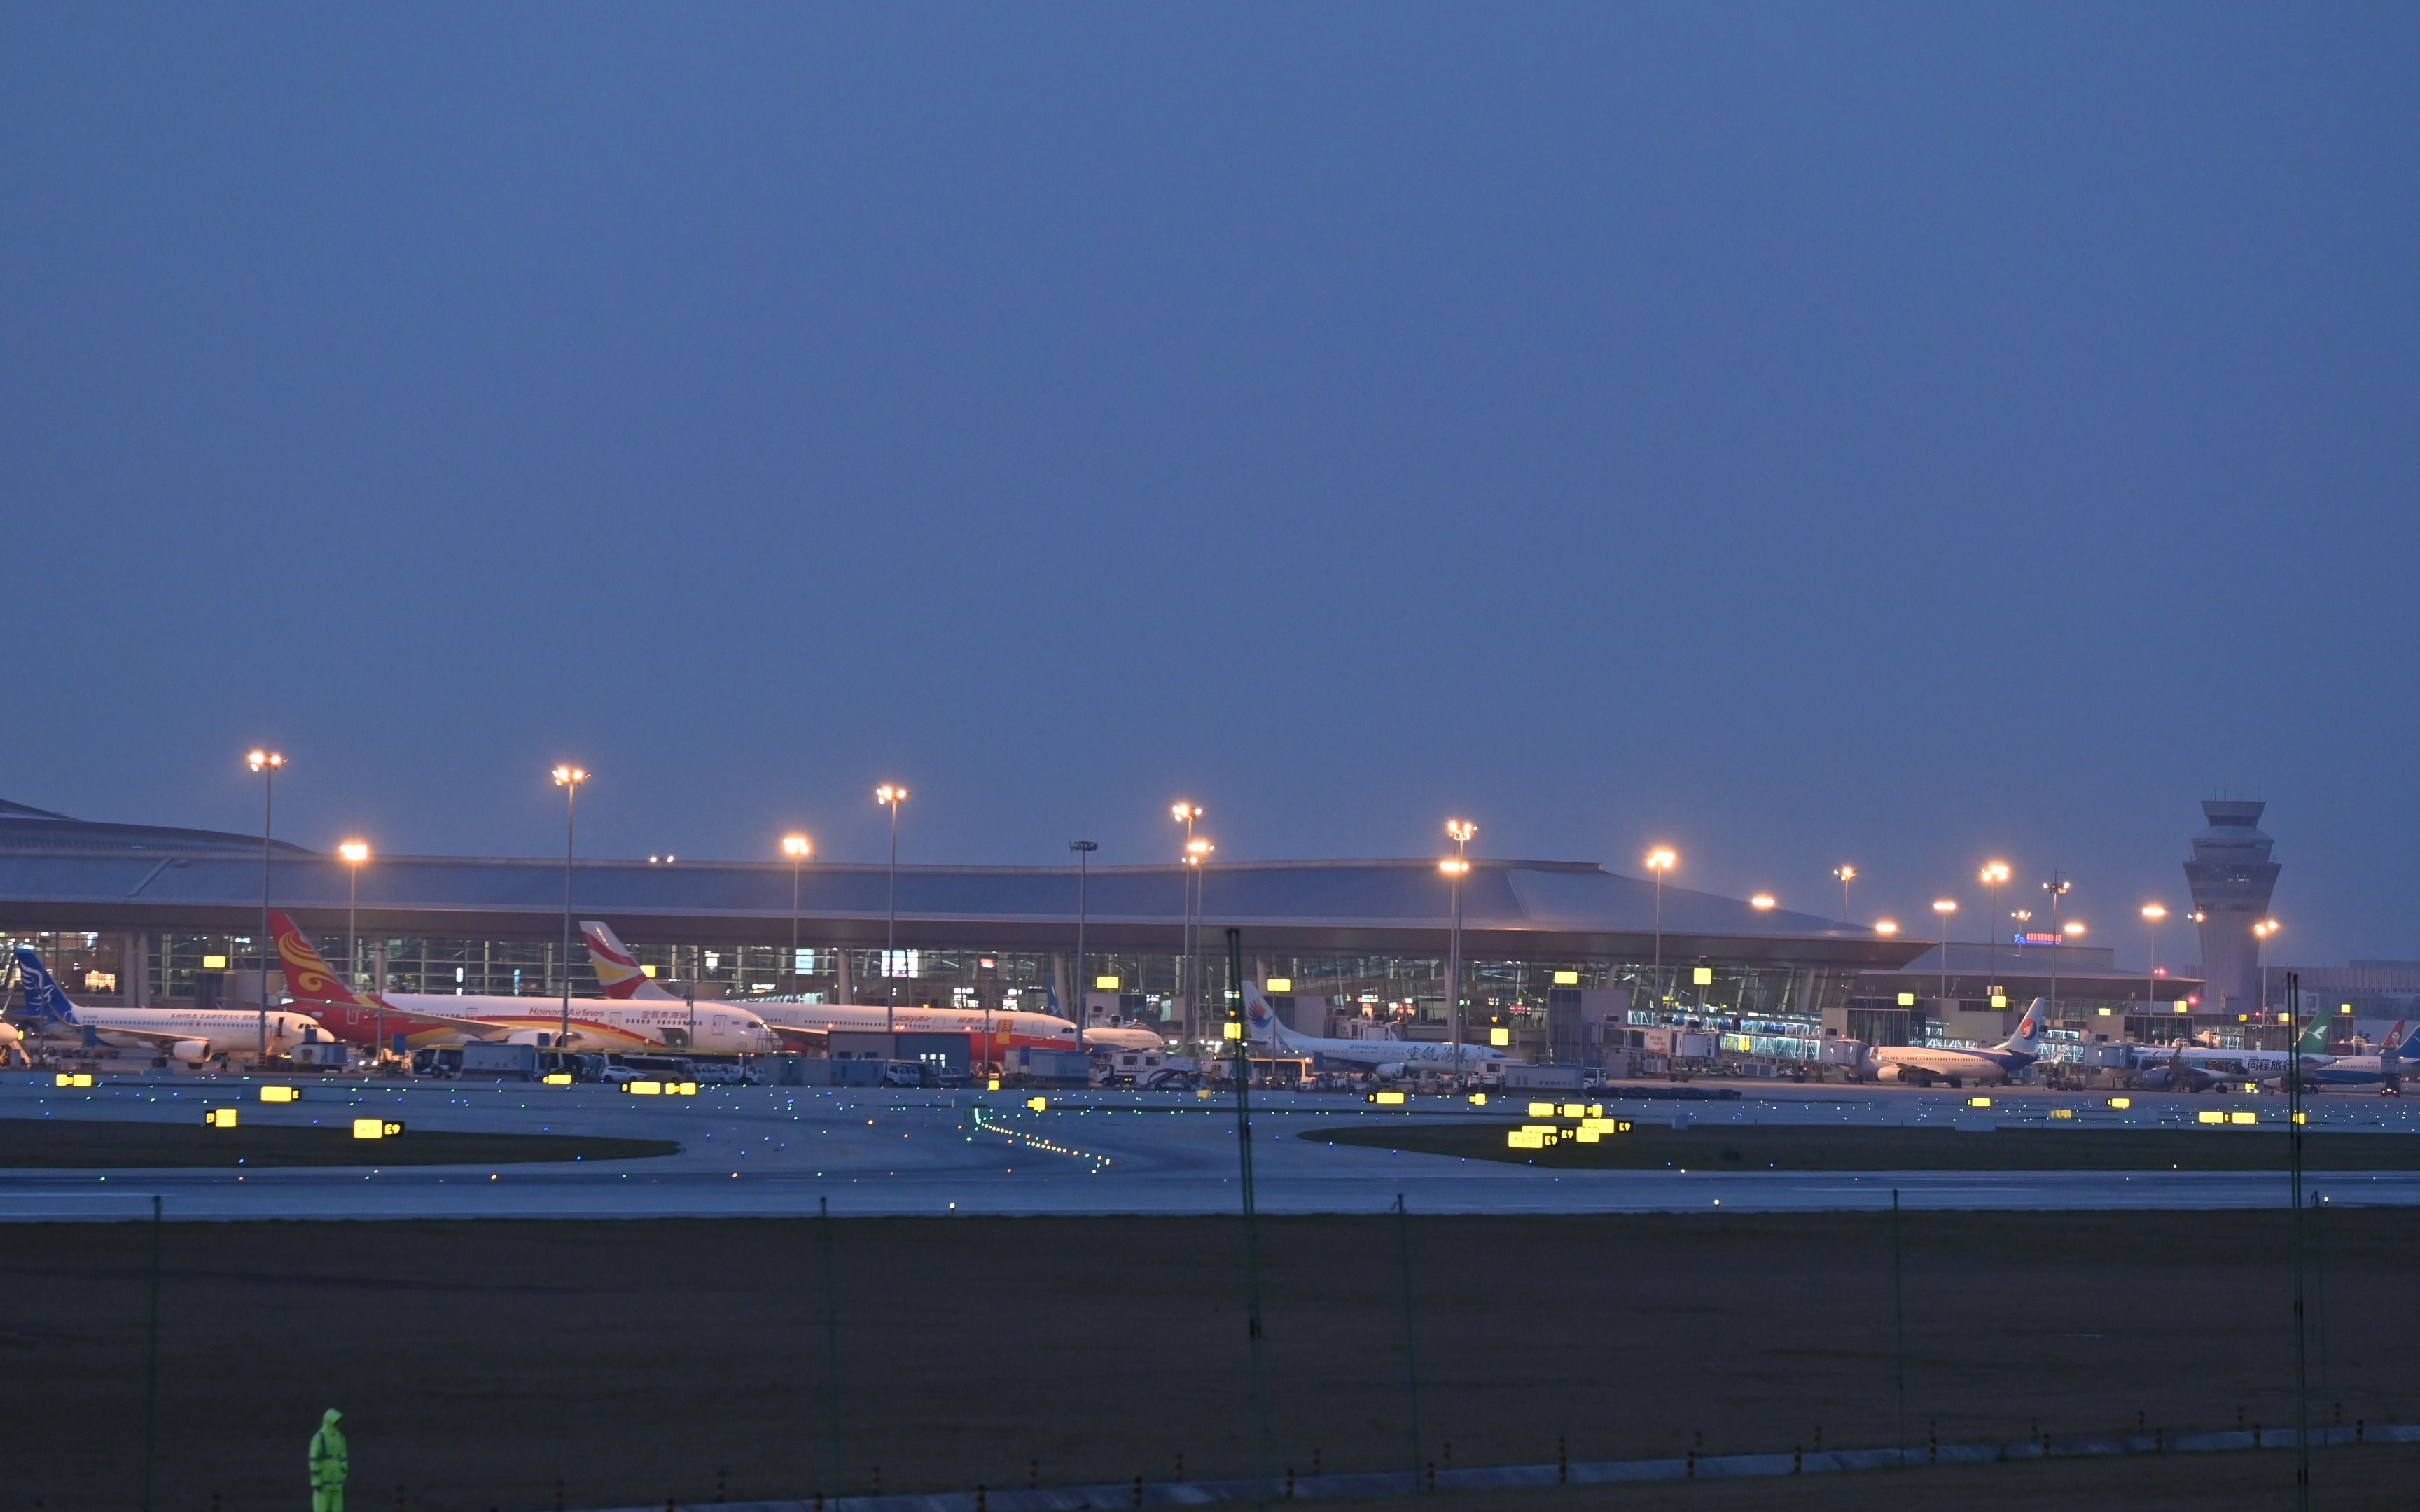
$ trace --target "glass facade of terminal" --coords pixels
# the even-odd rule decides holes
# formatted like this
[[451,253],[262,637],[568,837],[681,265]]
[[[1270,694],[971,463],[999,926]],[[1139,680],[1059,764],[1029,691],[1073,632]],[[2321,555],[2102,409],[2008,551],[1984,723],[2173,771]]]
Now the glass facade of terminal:
[[[967,1008],[1070,1009],[1079,987],[1093,1009],[1175,1032],[1183,1029],[1185,965],[1177,951],[1091,950],[1078,967],[1071,951],[844,948],[628,941],[638,959],[668,990],[721,1000],[781,997],[879,1003],[895,982],[899,1002]],[[1513,1048],[1553,1059],[1579,1045],[1570,1030],[1583,1008],[1623,1026],[1693,1023],[1741,1038],[1742,1054],[1785,1053],[1783,1042],[1811,1042],[1847,1000],[1854,971],[1740,963],[1654,963],[1580,957],[1466,961],[1468,1038],[1502,1027]],[[0,932],[40,951],[70,991],[105,1002],[202,1003],[248,995],[264,956],[252,933]],[[1247,976],[1291,998],[1295,1027],[1324,1000],[1326,1032],[1444,1039],[1450,1017],[1443,954],[1274,951],[1249,956]],[[319,934],[314,940],[330,964],[367,988],[390,993],[554,997],[562,993],[565,955],[560,939],[366,935]],[[1222,942],[1212,933],[1199,951],[1206,1001],[1218,1011],[1228,986]],[[583,948],[575,943],[569,959],[571,994],[590,997],[601,992]]]

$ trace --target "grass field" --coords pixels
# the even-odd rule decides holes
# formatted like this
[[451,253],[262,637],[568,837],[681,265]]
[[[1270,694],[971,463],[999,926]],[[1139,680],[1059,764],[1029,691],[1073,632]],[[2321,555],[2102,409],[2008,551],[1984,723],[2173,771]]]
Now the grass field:
[[414,1132],[375,1141],[354,1139],[348,1123],[323,1128],[245,1123],[225,1130],[191,1123],[0,1119],[0,1168],[125,1169],[182,1167],[489,1165],[541,1161],[613,1161],[673,1154],[679,1147],[669,1141],[566,1135]]
[[[731,1499],[868,1489],[877,1464],[887,1491],[1178,1476],[1246,1473],[1253,1463],[1241,1224],[1219,1219],[858,1220],[829,1227],[840,1391],[828,1390],[823,1228],[817,1222],[170,1224],[163,1231],[158,1497],[161,1512],[288,1508],[300,1501],[302,1445],[325,1405],[349,1413],[357,1508],[520,1508],[588,1506],[710,1502],[721,1481]],[[1402,1468],[1411,1459],[1402,1274],[1411,1273],[1422,1457],[1464,1465],[1552,1461],[1559,1434],[1577,1459],[1889,1443],[1898,1436],[1891,1218],[1884,1214],[1518,1218],[1297,1218],[1262,1225],[1267,1379],[1278,1469]],[[2129,1429],[2283,1426],[2291,1412],[2286,1224],[2271,1213],[1910,1214],[1901,1219],[1907,1434],[1959,1442]],[[150,1227],[140,1225],[0,1226],[0,1420],[9,1424],[6,1504],[65,1511],[138,1506]],[[2314,1390],[2321,1420],[2420,1421],[2420,1381],[2397,1318],[2420,1245],[2420,1211],[2328,1209],[2313,1221]],[[2285,1456],[2178,1457],[2162,1475],[2108,1462],[1906,1474],[1980,1504],[2021,1483],[2068,1506],[2136,1505],[2128,1485],[2244,1497]],[[1792,1506],[1916,1504],[1871,1476],[1788,1483]],[[1685,1488],[1705,1507],[1774,1504],[1779,1485]],[[1577,1496],[1540,1491],[1422,1504],[1567,1508]],[[1666,1491],[1622,1489],[1589,1503],[1664,1506]]]
[[[1970,1133],[1949,1128],[1745,1124],[1680,1129],[1642,1122],[1593,1144],[1560,1141],[1543,1149],[1509,1149],[1505,1134],[1522,1122],[1428,1122],[1405,1120],[1305,1133],[1300,1137],[1463,1158],[1570,1169],[1804,1170],[2284,1170],[2287,1159],[2285,1129],[2207,1129],[2011,1128]],[[2305,1164],[2312,1170],[2408,1170],[2420,1167],[2420,1135],[2311,1133],[2304,1134]]]

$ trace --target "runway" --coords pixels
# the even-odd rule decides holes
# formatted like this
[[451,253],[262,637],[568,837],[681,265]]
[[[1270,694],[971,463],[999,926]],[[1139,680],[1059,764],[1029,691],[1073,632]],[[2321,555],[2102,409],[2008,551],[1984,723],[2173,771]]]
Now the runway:
[[[423,1130],[656,1135],[680,1141],[679,1155],[645,1161],[462,1167],[0,1171],[0,1221],[107,1221],[147,1216],[154,1194],[171,1219],[752,1217],[814,1214],[824,1203],[837,1216],[1228,1214],[1240,1211],[1233,1103],[1171,1094],[1051,1092],[1039,1112],[1021,1094],[787,1088],[708,1088],[690,1099],[635,1098],[606,1088],[478,1084],[308,1083],[302,1102],[267,1105],[240,1079],[106,1080],[92,1089],[62,1089],[21,1073],[0,1078],[0,1118],[200,1120],[204,1108],[239,1101],[247,1123],[334,1123],[374,1112]],[[1824,1211],[1906,1208],[1988,1210],[2235,1209],[2283,1205],[2288,1188],[2283,1173],[1554,1171],[1336,1145],[1295,1135],[1343,1120],[1505,1116],[1436,1097],[1385,1110],[1334,1094],[1255,1095],[1252,1124],[1257,1207],[1266,1213],[1373,1212],[1403,1200],[1420,1213]],[[2281,1121],[2281,1100],[2135,1096],[2132,1109],[2110,1110],[2106,1096],[1996,1090],[1990,1110],[1969,1108],[1964,1095],[1863,1088],[1760,1088],[1733,1102],[1607,1101],[1607,1111],[1637,1119],[1812,1124],[2048,1123],[2054,1107],[2070,1110],[2063,1126],[2193,1124],[2199,1112],[2226,1107]],[[2312,1174],[2305,1190],[2328,1204],[2420,1204],[2420,1172]],[[2313,1099],[2313,1128],[2412,1132],[2398,1099]],[[2264,1138],[2260,1130],[2224,1128],[2211,1138]]]

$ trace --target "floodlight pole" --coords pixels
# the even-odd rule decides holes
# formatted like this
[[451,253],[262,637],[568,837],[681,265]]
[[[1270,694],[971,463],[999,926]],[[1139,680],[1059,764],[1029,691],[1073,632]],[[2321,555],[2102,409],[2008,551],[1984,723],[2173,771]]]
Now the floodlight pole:
[[1241,1200],[1247,1249],[1248,1335],[1250,1385],[1257,1434],[1259,1501],[1265,1504],[1271,1498],[1273,1483],[1273,1453],[1264,1366],[1264,1332],[1263,1324],[1253,1166],[1249,1110],[1249,1039],[1242,1013],[1242,961],[1239,928],[1225,930],[1229,972],[1226,1012],[1222,1031],[1233,1044]]
[[1078,856],[1078,918],[1073,995],[1075,998],[1072,1014],[1077,1029],[1077,1047],[1079,1053],[1085,1053],[1085,1025],[1088,1014],[1086,960],[1087,889],[1089,856],[1099,849],[1097,842],[1086,840],[1069,841],[1069,848]]
[[2299,971],[2288,971],[2287,988],[2288,1125],[2290,1179],[2289,1210],[2291,1226],[2296,1415],[2296,1512],[2308,1512],[2310,1502],[2310,1469],[2307,1387],[2307,1338],[2305,1296],[2304,1225],[2304,1119],[2301,1055],[2298,1045],[2300,1005]]

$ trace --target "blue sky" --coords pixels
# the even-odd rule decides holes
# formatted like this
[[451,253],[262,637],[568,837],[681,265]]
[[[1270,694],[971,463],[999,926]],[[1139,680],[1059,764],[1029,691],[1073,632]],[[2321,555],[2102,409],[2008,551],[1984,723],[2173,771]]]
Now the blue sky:
[[2073,908],[2135,954],[2134,909],[2171,901],[2202,796],[2267,797],[2293,960],[2420,955],[2413,906],[2414,360],[2419,11],[2394,6],[1432,7],[14,7],[1,13],[0,475],[19,593],[8,637],[21,715],[0,795],[89,815],[245,827],[257,814],[240,751],[267,740],[289,753],[281,830],[309,843],[358,831],[390,851],[544,854],[560,837],[554,760],[593,766],[582,827],[599,853],[766,856],[793,825],[839,859],[880,855],[876,780],[907,781],[908,858],[1049,863],[1087,834],[1106,862],[1167,858],[1180,795],[1232,857],[1432,854],[1449,813],[1478,818],[1483,853],[1606,860],[1673,843],[1688,883],[1823,910],[1839,860],[1864,872],[1855,913],[1923,918],[1988,856],[2076,877]]

